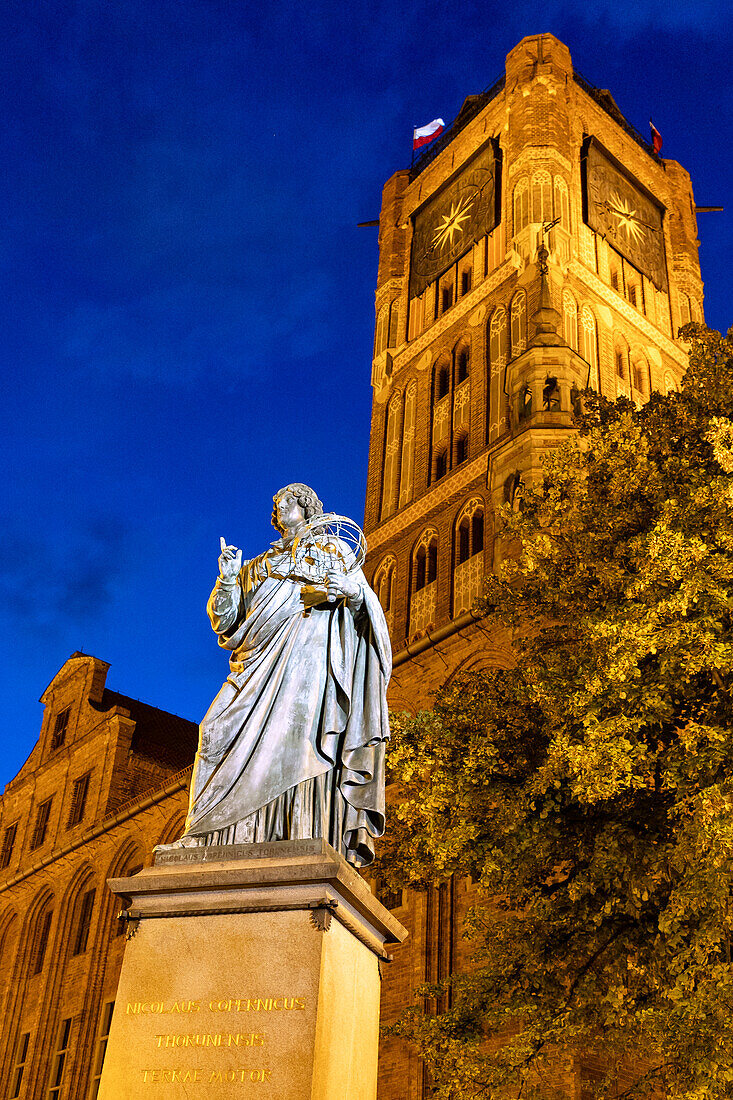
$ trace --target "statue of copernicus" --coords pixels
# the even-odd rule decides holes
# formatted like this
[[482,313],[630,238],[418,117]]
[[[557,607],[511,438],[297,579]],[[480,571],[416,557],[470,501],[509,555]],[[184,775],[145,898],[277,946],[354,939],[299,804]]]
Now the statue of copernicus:
[[275,495],[272,522],[282,536],[264,553],[243,564],[241,551],[222,540],[218,577],[208,603],[208,614],[220,645],[230,651],[230,673],[201,724],[184,836],[171,847],[232,844],[291,839],[324,838],[355,866],[367,866],[374,856],[373,840],[384,832],[384,753],[389,734],[386,689],[391,670],[391,650],[384,612],[360,569],[326,571],[320,594],[294,568],[293,548],[313,516],[322,514],[322,504],[311,488],[295,482]]

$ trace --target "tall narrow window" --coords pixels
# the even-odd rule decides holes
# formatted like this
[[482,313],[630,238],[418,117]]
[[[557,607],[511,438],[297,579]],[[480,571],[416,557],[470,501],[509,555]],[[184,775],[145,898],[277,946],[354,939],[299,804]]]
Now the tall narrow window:
[[451,366],[449,361],[443,359],[434,367],[432,422],[432,445],[433,449],[432,476],[431,480],[444,476],[448,469],[447,456],[447,451],[451,428],[450,381]]
[[51,749],[55,750],[59,748],[64,744],[69,721],[70,711],[71,707],[67,707],[57,715],[55,719],[51,743]]
[[48,1100],[60,1100],[63,1082],[65,1065],[70,1046],[71,1028],[72,1019],[68,1018],[61,1023],[58,1036],[57,1045],[51,1069],[51,1073],[47,1095]]
[[562,177],[556,176],[554,179],[554,217],[559,218],[561,228],[570,233],[571,229],[568,187],[566,182]]
[[456,355],[456,382],[459,384],[467,379],[469,374],[470,354],[468,346],[462,346],[458,351]]
[[679,292],[680,319],[680,327],[681,327],[689,323],[691,319],[691,308],[689,296],[683,292]]
[[481,593],[484,577],[483,559],[484,539],[484,514],[483,503],[480,498],[474,498],[463,507],[456,522],[455,535],[455,564],[453,576],[453,616],[469,611]]
[[640,352],[635,352],[632,358],[632,367],[631,374],[633,387],[637,396],[646,399],[648,396],[648,385],[649,371],[648,364],[644,355]]
[[381,563],[375,575],[374,582],[374,589],[380,602],[382,607],[386,614],[392,610],[394,592],[395,560],[391,555]]
[[571,292],[567,288],[563,291],[562,300],[563,326],[563,335],[567,343],[573,350],[578,351],[578,312],[576,300]]
[[52,797],[47,799],[38,806],[35,825],[30,844],[30,849],[35,850],[43,845],[45,840],[50,814],[52,803]]
[[79,905],[77,920],[72,949],[72,955],[82,954],[86,951],[95,897],[95,889],[84,892]]
[[612,262],[610,269],[610,285],[615,291],[620,292],[622,284],[621,276],[619,268]]
[[450,386],[450,372],[447,364],[443,364],[437,368],[436,375],[436,400],[440,400],[448,394]]
[[460,295],[463,296],[469,293],[472,287],[472,269],[468,266],[464,266],[460,272],[460,281],[459,285],[460,291]]
[[580,319],[580,353],[590,367],[590,386],[597,386],[598,368],[598,336],[596,319],[590,307],[584,305],[581,310]]
[[625,354],[622,349],[617,348],[615,351],[615,360],[616,374],[619,379],[625,380]]
[[629,371],[629,349],[621,337],[616,337],[614,344],[614,356],[615,372],[617,380],[617,385],[622,386],[622,392],[628,393],[628,386],[630,382]]
[[403,507],[412,499],[414,478],[414,466],[417,400],[417,384],[414,380],[409,383],[405,392],[400,475],[399,508]]
[[529,224],[529,198],[530,196],[528,178],[524,177],[517,182],[514,191],[514,234],[517,235]]
[[7,868],[11,862],[17,833],[17,821],[7,827],[4,833],[2,847],[0,851],[0,870]]
[[437,576],[437,534],[432,529],[423,533],[416,548],[413,569],[413,591],[420,591],[435,580]]
[[472,514],[471,522],[472,555],[483,551],[484,547],[484,515],[483,508],[479,508]]
[[490,330],[489,343],[491,374],[503,373],[507,362],[507,320],[506,311],[503,307],[499,307],[493,313],[490,324]]
[[102,1006],[94,1057],[93,1074],[90,1087],[89,1100],[96,1100],[98,1094],[111,1025],[115,1001],[109,1001]]
[[526,293],[521,289],[514,296],[511,303],[511,352],[513,357],[519,356],[527,347]]
[[395,394],[388,405],[386,432],[381,519],[386,519],[395,512],[397,505],[401,443],[402,401],[401,394]]
[[14,1063],[11,1078],[11,1086],[9,1094],[10,1100],[14,1100],[19,1097],[25,1069],[28,1053],[30,1034],[28,1031],[19,1035],[16,1046]]
[[68,829],[80,823],[84,816],[91,773],[87,772],[76,780],[73,785],[72,800],[67,825]]
[[552,186],[550,174],[546,171],[540,171],[533,174],[531,184],[531,222],[536,223],[543,223],[552,220]]
[[38,918],[36,925],[32,950],[31,973],[35,975],[41,972],[43,968],[53,914],[52,907],[48,904]]
[[455,447],[456,465],[459,465],[466,461],[468,457],[468,448],[469,442],[467,434],[463,434],[456,439]]

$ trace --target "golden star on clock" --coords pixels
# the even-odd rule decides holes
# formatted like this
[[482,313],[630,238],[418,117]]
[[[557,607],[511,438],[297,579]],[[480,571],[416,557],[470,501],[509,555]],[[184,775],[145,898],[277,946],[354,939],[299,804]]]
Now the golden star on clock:
[[616,219],[617,230],[624,230],[629,240],[635,243],[644,239],[644,223],[641,222],[636,210],[615,191],[606,205],[607,210]]
[[468,210],[474,201],[475,195],[462,200],[458,203],[452,202],[450,211],[442,217],[433,235],[432,243],[435,248],[453,247],[454,238],[464,232],[464,224],[469,218]]

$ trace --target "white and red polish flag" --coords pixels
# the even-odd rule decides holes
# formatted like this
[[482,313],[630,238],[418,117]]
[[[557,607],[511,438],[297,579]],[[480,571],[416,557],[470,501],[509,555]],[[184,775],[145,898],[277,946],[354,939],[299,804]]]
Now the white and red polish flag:
[[413,130],[413,152],[425,145],[441,134],[444,129],[444,121],[441,119],[435,119],[428,124],[422,127]]
[[651,132],[652,142],[655,153],[659,154],[662,147],[662,136],[650,119],[649,123]]

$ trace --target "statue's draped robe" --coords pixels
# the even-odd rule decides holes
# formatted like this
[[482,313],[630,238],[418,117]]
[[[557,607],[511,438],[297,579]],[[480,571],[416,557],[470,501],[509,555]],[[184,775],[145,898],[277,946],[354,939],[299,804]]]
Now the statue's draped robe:
[[209,845],[322,836],[354,863],[365,866],[373,859],[373,839],[384,832],[384,751],[389,734],[386,689],[391,670],[391,649],[382,607],[359,569],[350,575],[360,585],[360,596],[351,601],[340,599],[305,607],[301,582],[286,575],[292,561],[288,546],[279,539],[268,552],[245,564],[235,580],[217,579],[207,609],[221,646],[231,651],[230,674],[201,724],[199,748],[194,767],[186,833]]

